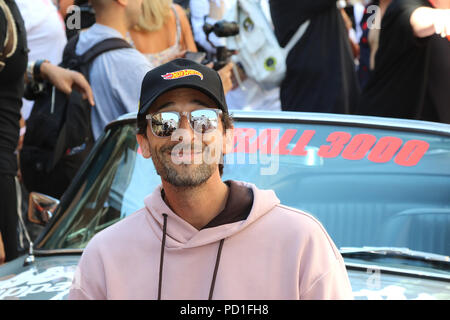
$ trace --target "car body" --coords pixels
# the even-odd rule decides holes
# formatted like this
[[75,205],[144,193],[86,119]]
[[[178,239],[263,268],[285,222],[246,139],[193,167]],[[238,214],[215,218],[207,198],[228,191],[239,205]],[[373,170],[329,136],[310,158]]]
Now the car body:
[[[230,179],[248,181],[263,189],[274,189],[283,204],[309,212],[321,222],[343,255],[355,299],[450,299],[450,125],[422,121],[348,115],[292,112],[254,112],[232,111],[235,124],[233,149],[224,159],[224,180]],[[35,242],[30,253],[0,267],[0,299],[66,299],[82,251],[93,235],[143,207],[143,199],[161,183],[150,159],[143,159],[135,139],[135,114],[127,114],[108,125],[74,180],[54,210],[44,229]]]

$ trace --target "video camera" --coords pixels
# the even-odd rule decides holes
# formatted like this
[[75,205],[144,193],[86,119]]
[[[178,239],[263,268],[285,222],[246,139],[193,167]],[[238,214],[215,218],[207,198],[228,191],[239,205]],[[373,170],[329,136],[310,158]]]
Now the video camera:
[[206,22],[206,16],[205,18],[205,22],[203,26],[203,30],[205,33],[207,41],[211,44],[212,47],[216,49],[216,54],[212,61],[214,65],[213,69],[218,70],[225,66],[229,62],[232,55],[237,52],[234,50],[230,50],[225,46],[216,46],[210,41],[209,36],[212,32],[218,37],[231,37],[239,34],[239,25],[235,22],[229,22],[222,20],[217,22],[213,25]]

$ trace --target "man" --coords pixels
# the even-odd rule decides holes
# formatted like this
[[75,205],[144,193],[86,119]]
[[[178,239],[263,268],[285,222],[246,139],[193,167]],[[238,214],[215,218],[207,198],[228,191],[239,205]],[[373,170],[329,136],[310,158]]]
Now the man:
[[[110,51],[102,54],[94,60],[91,67],[90,76],[90,82],[95,98],[96,105],[92,110],[91,114],[93,135],[96,140],[103,131],[106,125],[121,115],[130,112],[136,111],[139,99],[139,89],[136,83],[141,83],[144,76],[152,67],[146,58],[134,48],[125,48]],[[142,0],[90,0],[96,14],[96,23],[81,34],[76,47],[76,54],[81,55],[99,42],[108,38],[125,38],[127,33],[138,21],[141,11]]]
[[382,18],[379,42],[379,46],[375,59],[375,68],[365,89],[358,110],[358,114],[413,119],[450,123],[450,91],[448,87],[450,82],[450,0],[393,0]]
[[282,110],[289,111],[340,113],[353,113],[357,105],[360,92],[347,30],[340,11],[337,7],[336,0],[300,0],[296,1],[286,0],[270,0],[270,8],[275,34],[281,46],[285,47],[302,24],[309,20],[310,22],[303,36],[290,51],[286,60],[286,75],[280,87],[280,95]]
[[[306,213],[282,205],[272,190],[261,190],[249,183],[221,180],[221,156],[228,148],[233,127],[228,111],[220,78],[216,71],[185,59],[178,59],[149,71],[142,82],[138,124],[137,140],[145,158],[151,158],[163,184],[144,200],[145,207],[95,236],[84,250],[68,299],[352,299],[351,288],[341,255],[319,222]],[[208,155],[216,156],[217,161],[207,161]],[[201,161],[194,160],[200,154]]]

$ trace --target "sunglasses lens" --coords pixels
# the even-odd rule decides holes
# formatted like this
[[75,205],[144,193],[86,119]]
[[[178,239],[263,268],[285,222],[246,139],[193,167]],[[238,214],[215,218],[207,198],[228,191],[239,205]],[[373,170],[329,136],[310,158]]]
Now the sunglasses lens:
[[218,128],[218,115],[214,110],[202,109],[200,110],[196,110],[191,112],[191,125],[194,130],[199,133],[205,133],[210,132]]
[[178,128],[179,118],[178,114],[169,112],[162,112],[154,114],[151,118],[152,131],[156,136],[163,137],[167,137],[171,136],[174,131]]

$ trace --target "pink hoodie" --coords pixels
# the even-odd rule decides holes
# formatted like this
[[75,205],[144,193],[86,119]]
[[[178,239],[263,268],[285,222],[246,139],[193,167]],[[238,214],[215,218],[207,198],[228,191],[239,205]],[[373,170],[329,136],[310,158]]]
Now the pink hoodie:
[[[91,240],[82,255],[68,299],[157,299],[159,289],[162,299],[184,299],[188,300],[207,299],[211,293],[213,299],[353,299],[351,287],[342,257],[322,225],[309,214],[282,205],[272,190],[260,190],[250,183],[238,182],[253,189],[254,198],[252,210],[246,220],[209,228],[198,230],[171,211],[161,197],[161,186],[144,200],[145,207],[139,211],[99,233]],[[165,245],[163,251],[161,245],[163,237],[164,213],[167,213]],[[163,258],[162,272],[160,276],[161,257]],[[224,238],[223,247],[219,245]]]

